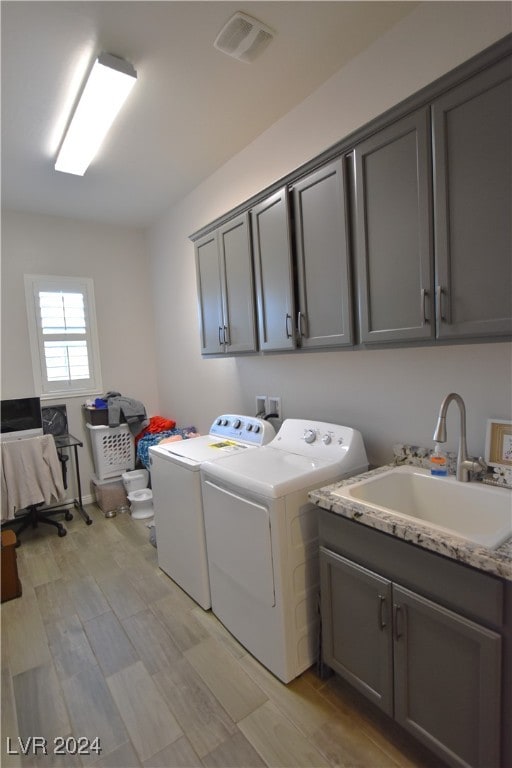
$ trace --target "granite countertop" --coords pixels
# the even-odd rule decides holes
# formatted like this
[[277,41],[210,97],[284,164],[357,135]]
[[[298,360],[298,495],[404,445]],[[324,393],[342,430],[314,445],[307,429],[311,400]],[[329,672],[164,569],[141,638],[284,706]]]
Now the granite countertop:
[[497,549],[490,549],[484,546],[475,544],[453,535],[446,534],[429,527],[427,523],[421,523],[414,520],[401,518],[397,515],[373,508],[360,501],[344,499],[333,494],[332,490],[378,475],[397,466],[390,464],[322,488],[311,491],[309,495],[312,502],[329,511],[409,542],[415,545],[486,572],[512,581],[512,536]]

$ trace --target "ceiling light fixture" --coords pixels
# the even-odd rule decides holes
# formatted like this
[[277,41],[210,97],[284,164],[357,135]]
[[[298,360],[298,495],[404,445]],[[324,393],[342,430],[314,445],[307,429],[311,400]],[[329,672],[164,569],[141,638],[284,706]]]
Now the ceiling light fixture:
[[55,164],[55,170],[76,175],[83,175],[93,158],[136,81],[137,72],[129,62],[107,53],[102,53],[95,61],[61,145]]

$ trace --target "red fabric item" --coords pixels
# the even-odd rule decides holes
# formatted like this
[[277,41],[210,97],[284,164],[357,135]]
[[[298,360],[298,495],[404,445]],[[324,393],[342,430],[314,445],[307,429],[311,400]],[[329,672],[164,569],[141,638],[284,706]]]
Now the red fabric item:
[[176,427],[176,422],[172,420],[159,416],[155,416],[150,418],[150,422],[145,431],[149,433],[156,433],[173,429]]
[[150,417],[148,426],[135,437],[135,445],[137,445],[139,440],[144,436],[148,434],[153,434],[174,429],[176,426],[176,421],[159,416]]

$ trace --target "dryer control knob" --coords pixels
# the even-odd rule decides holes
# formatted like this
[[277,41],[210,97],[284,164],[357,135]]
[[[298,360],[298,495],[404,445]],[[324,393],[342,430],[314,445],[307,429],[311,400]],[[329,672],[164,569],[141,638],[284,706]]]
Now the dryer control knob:
[[332,441],[331,435],[330,435],[327,433],[323,435],[322,440],[323,444],[325,445],[329,445]]
[[304,435],[304,441],[309,444],[313,443],[316,439],[316,434],[314,430],[312,429],[306,429]]
[[239,429],[241,425],[241,421],[240,419],[236,419],[233,424],[233,428],[235,429]]

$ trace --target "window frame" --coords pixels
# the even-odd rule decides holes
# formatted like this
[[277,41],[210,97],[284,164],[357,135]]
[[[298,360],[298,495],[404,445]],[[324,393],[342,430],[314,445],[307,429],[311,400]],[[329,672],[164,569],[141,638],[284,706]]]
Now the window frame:
[[[27,315],[34,383],[36,392],[40,392],[41,399],[48,399],[65,396],[70,397],[101,393],[102,389],[99,345],[94,294],[94,284],[91,278],[50,275],[32,275],[24,275]],[[69,379],[62,381],[49,381],[46,370],[46,359],[44,349],[45,336],[42,331],[40,318],[39,292],[81,293],[83,297],[86,328],[84,335],[78,334],[86,340],[87,347],[90,378],[86,379]],[[62,340],[74,340],[74,334],[62,333]],[[57,338],[61,334],[52,334]]]

